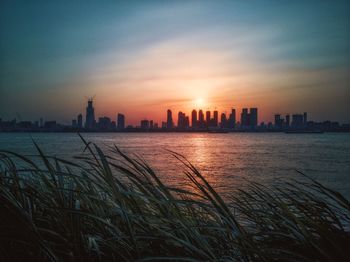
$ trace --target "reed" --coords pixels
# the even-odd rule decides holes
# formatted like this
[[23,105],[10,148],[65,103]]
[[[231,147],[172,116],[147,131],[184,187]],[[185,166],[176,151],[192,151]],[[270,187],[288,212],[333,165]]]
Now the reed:
[[0,151],[0,257],[7,261],[208,261],[344,261],[350,257],[350,202],[340,194],[301,174],[299,180],[286,180],[277,186],[266,186],[251,182],[247,189],[237,190],[225,201],[205,179],[197,169],[180,154],[169,152],[185,166],[184,176],[192,188],[186,189],[165,185],[151,167],[140,158],[132,158],[113,146],[107,155],[97,145],[87,142],[81,136],[86,152],[70,161],[45,155],[37,144],[38,160],[11,152]]

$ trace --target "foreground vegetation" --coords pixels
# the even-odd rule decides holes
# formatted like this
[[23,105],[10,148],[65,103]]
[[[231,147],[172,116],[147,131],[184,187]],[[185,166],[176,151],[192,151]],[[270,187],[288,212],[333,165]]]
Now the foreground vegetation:
[[253,183],[245,190],[236,190],[229,200],[224,201],[203,177],[199,171],[180,155],[172,153],[185,167],[184,178],[188,179],[191,189],[186,190],[165,185],[151,168],[140,158],[131,158],[116,147],[111,148],[112,153],[104,154],[98,146],[87,142],[82,138],[87,153],[70,161],[46,156],[36,144],[40,161],[10,152],[0,151],[0,257],[2,261],[168,261],[317,261],[346,261],[350,255],[350,202],[340,194],[306,177],[297,181],[289,180],[275,188]]

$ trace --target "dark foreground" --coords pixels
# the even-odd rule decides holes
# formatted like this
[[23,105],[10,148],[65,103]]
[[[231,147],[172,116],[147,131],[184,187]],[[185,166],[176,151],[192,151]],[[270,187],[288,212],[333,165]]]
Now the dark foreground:
[[199,171],[180,155],[172,153],[184,166],[184,179],[188,180],[188,188],[176,188],[165,185],[145,162],[138,158],[132,159],[113,146],[109,155],[103,153],[99,147],[83,141],[86,145],[86,153],[70,161],[46,156],[37,146],[39,158],[31,159],[10,152],[0,151],[0,259],[6,261],[151,261],[157,260],[188,261],[315,261],[346,261],[350,256],[350,202],[340,194],[302,175],[298,181],[288,179],[278,186],[266,186],[251,182],[247,190],[235,190],[228,201],[224,201],[203,177]]

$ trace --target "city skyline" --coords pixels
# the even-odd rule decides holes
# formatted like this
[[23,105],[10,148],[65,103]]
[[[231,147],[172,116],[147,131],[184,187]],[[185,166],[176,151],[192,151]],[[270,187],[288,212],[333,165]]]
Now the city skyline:
[[150,131],[161,132],[185,131],[186,132],[213,132],[217,133],[240,132],[290,132],[305,133],[340,132],[350,132],[350,123],[346,124],[328,120],[319,122],[310,119],[307,112],[282,115],[278,114],[274,114],[274,122],[269,122],[259,121],[258,108],[243,108],[240,114],[236,115],[236,109],[232,107],[230,113],[222,112],[219,115],[219,110],[209,111],[192,109],[191,114],[187,115],[183,111],[178,111],[178,118],[173,117],[173,112],[169,108],[166,112],[166,119],[160,123],[148,118],[143,118],[139,121],[139,125],[133,125],[127,124],[125,115],[119,112],[115,119],[105,116],[96,116],[95,111],[94,102],[93,97],[87,99],[87,104],[85,112],[85,123],[83,114],[79,113],[76,118],[72,119],[69,125],[65,125],[54,120],[45,121],[41,117],[39,121],[31,121],[19,119],[6,120],[0,119],[0,132],[21,132],[25,131],[34,132],[137,132],[141,131],[146,132]]
[[[66,125],[72,125],[72,116],[75,115],[77,116],[76,120],[78,124],[78,118],[79,114],[84,119],[81,126],[86,127],[86,123],[89,122],[88,126],[92,126],[92,119],[88,120],[87,114],[81,114],[85,112],[90,105],[90,110],[94,116],[94,119],[97,120],[101,117],[107,117],[116,121],[121,111],[116,110],[111,114],[103,114],[99,108],[99,103],[96,107],[96,95],[93,97],[85,97],[84,101],[86,105],[81,105],[81,110],[76,112],[75,114],[71,114],[69,118],[62,121],[54,117],[45,117],[45,113],[31,118],[25,118],[18,112],[12,117],[7,118],[0,115],[0,119],[8,121],[15,119],[18,121],[27,121],[36,122],[45,119],[49,121],[56,121],[61,124]],[[207,117],[205,114],[209,111],[211,112],[218,111],[218,119],[221,119],[223,113],[227,117],[232,113],[232,109],[237,114],[235,118],[235,123],[240,123],[240,119],[238,116],[246,109],[255,109],[259,108],[255,106],[251,107],[246,106],[238,107],[231,106],[229,109],[217,110],[217,107],[212,108],[208,107],[194,107],[188,111],[182,110],[181,108],[175,109],[170,108],[166,109],[177,113],[172,116],[174,126],[177,126],[178,120],[179,118],[177,112],[182,113],[190,117],[189,122],[191,127],[192,125],[193,110],[197,111],[197,117],[199,117],[199,112],[203,110],[203,115],[205,122]],[[161,124],[166,118],[165,112],[153,114],[145,114],[140,117],[130,120],[129,116],[126,121],[124,116],[129,114],[123,111],[124,121],[124,126],[140,126],[140,120],[151,120],[155,123]],[[261,116],[264,110],[259,109],[259,120],[257,120],[257,125],[264,123],[274,123],[276,120],[276,115],[284,116],[302,113],[306,111],[301,109],[290,112],[284,112],[281,110],[275,112],[267,118],[262,118]],[[337,122],[341,124],[349,124],[350,122],[342,121],[337,121],[336,119],[324,118],[316,118],[311,111],[310,115],[313,120],[318,122],[329,121]],[[94,106],[92,110],[91,106],[93,101]],[[228,117],[226,121],[230,121]],[[194,104],[196,104],[195,100]],[[160,117],[156,116],[160,115]]]
[[96,100],[97,115],[113,116],[119,111],[127,115],[129,123],[136,124],[140,118],[152,118],[160,123],[165,110],[182,111],[189,115],[193,108],[207,110],[230,111],[232,105],[238,110],[253,107],[261,108],[260,119],[265,122],[272,121],[275,113],[286,114],[301,110],[309,112],[316,121],[331,119],[343,123],[350,123],[350,31],[350,1],[317,2],[294,1],[289,3],[271,2],[267,4],[258,1],[246,2],[224,1],[143,1],[121,2],[108,1],[98,4],[76,1],[68,3],[41,1],[0,1],[0,30],[2,34],[0,50],[0,118],[9,119],[19,116],[34,121],[38,116],[69,124],[71,115],[80,113],[85,96],[97,95]]

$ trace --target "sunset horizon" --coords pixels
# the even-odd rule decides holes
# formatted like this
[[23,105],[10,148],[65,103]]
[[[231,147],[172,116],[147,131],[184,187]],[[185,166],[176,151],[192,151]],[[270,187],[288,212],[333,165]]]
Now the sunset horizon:
[[119,111],[125,114],[129,124],[135,125],[145,118],[161,122],[167,109],[189,113],[194,109],[228,111],[234,107],[238,112],[244,107],[259,107],[259,122],[271,122],[275,114],[308,112],[316,122],[327,120],[350,123],[349,105],[350,91],[350,34],[348,30],[350,6],[346,1],[305,3],[301,1],[286,4],[276,3],[269,5],[257,2],[250,3],[223,1],[216,3],[209,1],[168,2],[158,1],[107,2],[97,7],[92,2],[81,5],[77,2],[63,4],[41,1],[29,4],[5,0],[1,5],[1,75],[0,118],[8,120],[18,118],[34,121],[42,118],[68,124],[74,116],[85,111],[86,97],[95,96],[96,114],[114,119]]
[[245,262],[256,261],[349,261],[350,254],[350,0],[323,1],[303,0],[289,1],[257,0],[0,0],[0,261],[98,262],[167,261]]

